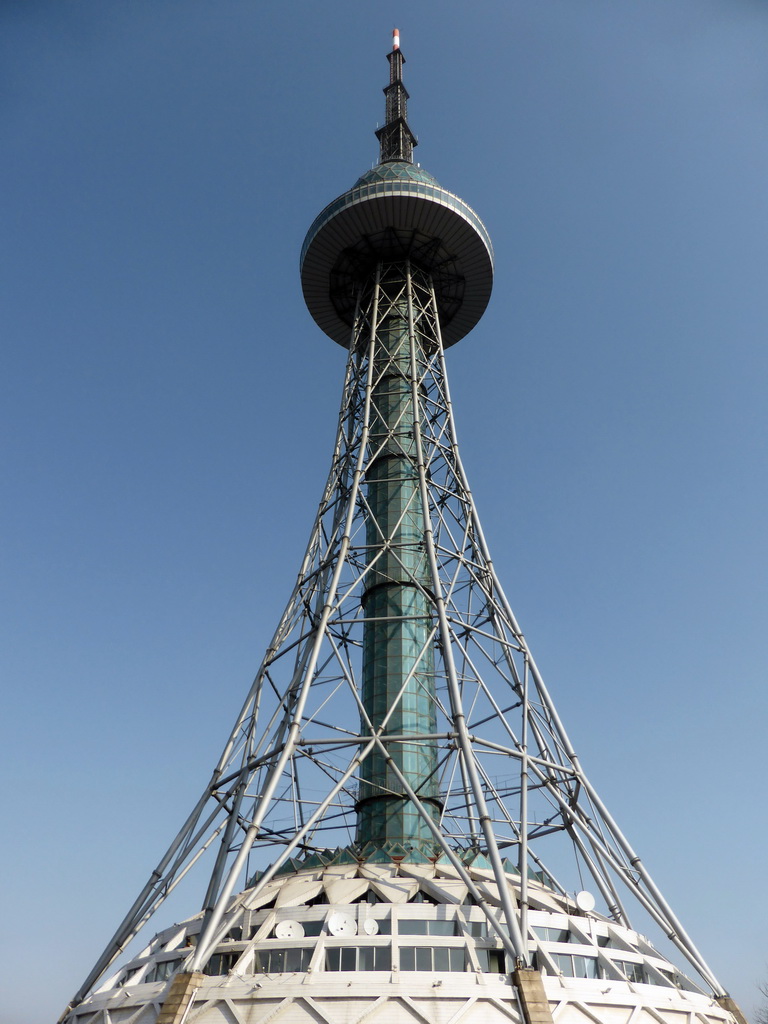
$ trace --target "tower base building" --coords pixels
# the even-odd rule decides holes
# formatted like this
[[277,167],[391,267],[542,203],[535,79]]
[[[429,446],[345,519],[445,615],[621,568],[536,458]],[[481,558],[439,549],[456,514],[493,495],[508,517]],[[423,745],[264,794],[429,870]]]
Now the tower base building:
[[[392,50],[379,164],[322,211],[309,230],[300,258],[304,298],[319,328],[349,352],[331,467],[294,588],[210,782],[61,1019],[66,1024],[588,1024],[745,1024],[587,778],[496,576],[461,460],[443,355],[479,322],[491,294],[494,255],[486,228],[473,210],[414,162],[398,35]],[[201,857],[211,863],[198,914],[157,934],[136,953],[136,935]],[[643,933],[656,928],[674,953],[660,952]]]
[[[734,1024],[728,1002],[703,991],[639,934],[594,911],[584,910],[537,880],[530,879],[529,945],[533,965],[517,968],[488,925],[485,909],[499,916],[502,902],[494,875],[481,854],[465,866],[483,904],[477,905],[460,873],[448,862],[358,860],[350,850],[328,855],[278,876],[261,889],[248,887],[231,901],[226,914],[227,931],[200,973],[183,969],[201,933],[202,913],[157,935],[150,945],[71,1013],[71,1024],[263,1024],[275,1020],[290,1024],[496,1024],[709,1024]],[[520,901],[520,881],[511,870],[507,882],[510,899]]]

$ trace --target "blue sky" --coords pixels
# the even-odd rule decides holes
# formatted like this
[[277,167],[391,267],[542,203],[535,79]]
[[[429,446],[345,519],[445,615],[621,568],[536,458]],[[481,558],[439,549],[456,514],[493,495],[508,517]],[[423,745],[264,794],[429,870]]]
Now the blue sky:
[[0,11],[0,95],[4,155],[0,167],[2,353],[0,463],[3,478],[0,667],[5,694],[1,730],[5,835],[0,854],[4,890],[0,1018],[18,1024],[56,1019],[201,790],[292,584],[330,458],[345,353],[318,332],[302,303],[297,266],[303,234],[319,210],[374,162],[391,28],[400,26],[419,161],[481,214],[496,245],[496,289],[481,325],[448,356],[463,455],[497,568],[586,769],[717,974],[749,1013],[766,974],[765,789],[767,567],[765,446],[768,303],[768,7],[737,0],[518,0],[266,5],[250,0],[6,0]]

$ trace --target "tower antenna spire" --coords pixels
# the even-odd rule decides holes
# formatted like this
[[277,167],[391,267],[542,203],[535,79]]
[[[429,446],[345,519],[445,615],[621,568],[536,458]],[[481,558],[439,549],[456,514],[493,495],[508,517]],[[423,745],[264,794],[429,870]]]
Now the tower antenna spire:
[[393,43],[391,52],[386,55],[390,66],[390,82],[384,89],[386,100],[386,120],[384,126],[375,131],[380,144],[380,163],[395,161],[413,163],[413,149],[418,143],[407,122],[407,102],[409,95],[402,81],[402,70],[405,58],[400,49],[400,36],[399,29],[395,28],[393,32]]

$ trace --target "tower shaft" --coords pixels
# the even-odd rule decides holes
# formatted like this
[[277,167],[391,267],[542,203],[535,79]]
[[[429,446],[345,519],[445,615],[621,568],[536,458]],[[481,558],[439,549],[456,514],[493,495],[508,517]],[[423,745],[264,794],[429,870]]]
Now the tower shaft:
[[[422,302],[430,306],[432,290],[430,278],[407,263],[379,263],[360,289],[360,312],[354,346],[370,344],[370,425],[367,440],[368,455],[366,536],[368,548],[368,567],[362,600],[365,618],[363,635],[362,704],[372,728],[383,735],[411,735],[414,741],[398,743],[389,752],[394,766],[388,768],[382,751],[375,751],[363,762],[358,810],[358,839],[404,846],[425,843],[432,849],[435,841],[424,820],[402,789],[393,767],[399,769],[430,810],[434,822],[440,819],[436,740],[434,636],[429,567],[424,542],[424,508],[419,484],[416,433],[422,415],[419,380],[425,371],[425,350],[437,348]],[[421,286],[415,293],[415,278]]]

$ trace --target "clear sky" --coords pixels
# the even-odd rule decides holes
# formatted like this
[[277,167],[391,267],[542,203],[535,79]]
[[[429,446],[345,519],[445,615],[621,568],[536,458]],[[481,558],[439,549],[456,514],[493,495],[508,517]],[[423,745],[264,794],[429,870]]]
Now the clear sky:
[[252,0],[5,0],[0,7],[0,225],[2,560],[0,564],[3,806],[0,1021],[31,1024],[57,1018],[203,787],[293,582],[330,458],[345,353],[317,330],[303,305],[297,273],[300,244],[315,214],[375,161],[391,28],[400,27],[418,160],[484,218],[496,246],[496,288],[484,320],[448,357],[463,456],[500,575],[586,769],[726,988],[751,1012],[766,968],[766,623],[768,619],[765,458],[768,302],[768,6],[761,0],[450,0],[268,4]]

